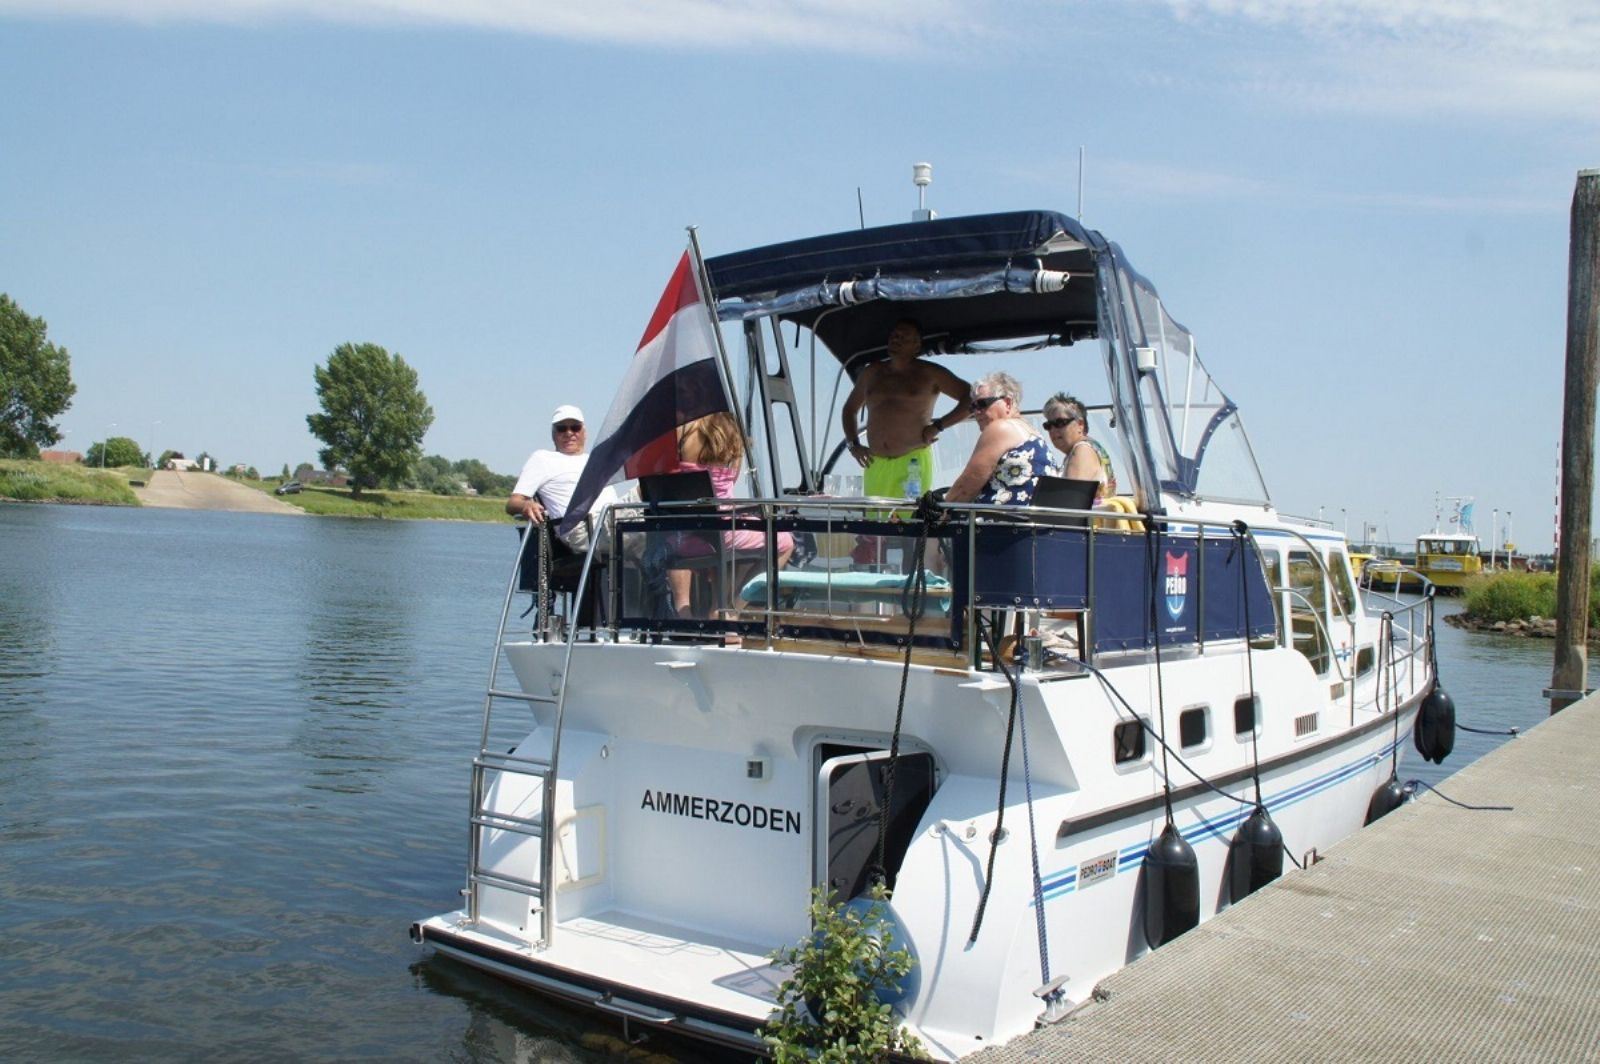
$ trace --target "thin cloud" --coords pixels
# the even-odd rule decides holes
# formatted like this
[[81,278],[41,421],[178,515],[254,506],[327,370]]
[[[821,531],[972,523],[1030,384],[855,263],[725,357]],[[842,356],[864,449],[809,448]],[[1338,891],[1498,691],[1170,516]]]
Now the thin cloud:
[[0,0],[0,12],[40,17],[127,20],[141,23],[200,22],[243,25],[309,21],[370,25],[445,25],[575,40],[652,47],[722,48],[777,45],[833,51],[887,53],[915,50],[934,34],[988,35],[972,10],[976,0],[876,0],[868,5],[846,0],[559,0]]
[[1224,172],[1108,158],[1093,163],[1091,184],[1102,184],[1135,201],[1158,200],[1169,202],[1271,202],[1303,206],[1380,208],[1400,211],[1474,215],[1493,214],[1547,213],[1566,209],[1562,199],[1518,194],[1494,195],[1446,195],[1390,190],[1354,192],[1296,184],[1292,185]]
[[1146,5],[1168,10],[1179,22],[1222,29],[1242,25],[1298,37],[1312,52],[1295,47],[1292,60],[1243,76],[1235,84],[1249,91],[1265,91],[1312,108],[1394,115],[1452,114],[1567,117],[1595,121],[1600,88],[1600,8],[1587,0],[1348,0],[1142,0]]

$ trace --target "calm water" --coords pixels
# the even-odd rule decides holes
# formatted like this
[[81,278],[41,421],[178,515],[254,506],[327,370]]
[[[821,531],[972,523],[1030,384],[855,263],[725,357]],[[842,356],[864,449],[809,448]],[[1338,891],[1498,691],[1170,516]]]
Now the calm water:
[[[468,524],[300,519],[261,515],[0,504],[0,925],[6,932],[6,963],[0,967],[0,1059],[612,1060],[623,1047],[579,1018],[412,946],[405,933],[411,920],[454,907],[463,874],[467,781],[511,535],[508,528]],[[1544,717],[1552,644],[1478,637],[1440,624],[1441,673],[1466,724],[1528,727]],[[1436,781],[1504,740],[1464,734],[1443,769],[1411,759],[1401,774]]]

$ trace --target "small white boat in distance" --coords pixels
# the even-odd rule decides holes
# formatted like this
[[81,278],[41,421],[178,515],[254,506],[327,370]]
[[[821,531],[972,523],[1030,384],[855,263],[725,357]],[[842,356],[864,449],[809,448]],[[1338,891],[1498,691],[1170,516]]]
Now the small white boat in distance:
[[[616,509],[582,563],[537,564],[534,545],[510,583],[470,787],[465,906],[414,924],[414,940],[535,991],[598,1010],[637,1033],[654,1028],[756,1052],[783,975],[767,957],[806,936],[812,888],[853,899],[881,876],[891,888],[890,916],[917,969],[893,1004],[930,1053],[946,1061],[1019,1036],[1090,998],[1098,981],[1296,864],[1308,861],[1398,802],[1397,762],[1432,688],[1432,601],[1371,603],[1358,592],[1343,535],[1276,512],[1234,406],[1199,361],[1194,340],[1115,245],[1059,212],[1027,211],[925,221],[811,237],[706,260],[710,304],[737,345],[723,367],[755,447],[749,499],[711,499],[703,487]],[[838,422],[833,408],[808,419],[793,384],[816,372],[815,402],[842,394],[907,315],[963,378],[1055,356],[1033,395],[1103,375],[1093,432],[1115,455],[1118,496],[1099,505],[949,506],[925,523],[905,500],[823,497],[818,490],[841,450],[807,438],[806,426]],[[665,616],[658,603],[663,569],[693,572],[695,616]],[[743,554],[727,546],[733,528],[764,534],[767,548]],[[542,605],[533,625],[518,621],[526,584]],[[797,543],[784,569],[775,544],[782,531]]]

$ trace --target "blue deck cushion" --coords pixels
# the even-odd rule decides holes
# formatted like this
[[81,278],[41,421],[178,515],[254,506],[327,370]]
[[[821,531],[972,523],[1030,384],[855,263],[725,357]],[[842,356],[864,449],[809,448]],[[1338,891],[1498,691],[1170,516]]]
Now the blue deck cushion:
[[[808,601],[824,600],[828,598],[898,604],[908,592],[909,574],[785,570],[779,573],[778,588],[780,596],[793,596]],[[937,574],[926,572],[926,596],[943,612],[948,612],[951,586],[947,579]],[[747,603],[765,602],[767,592],[767,575],[763,573],[752,578],[739,592],[740,599]]]

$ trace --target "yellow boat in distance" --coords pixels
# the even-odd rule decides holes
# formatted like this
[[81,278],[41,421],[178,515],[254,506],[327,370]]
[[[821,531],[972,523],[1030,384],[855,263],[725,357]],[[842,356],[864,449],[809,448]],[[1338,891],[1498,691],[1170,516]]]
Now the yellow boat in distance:
[[1428,582],[1441,594],[1461,594],[1471,580],[1486,570],[1478,538],[1471,530],[1472,499],[1458,497],[1452,520],[1454,531],[1440,532],[1436,516],[1435,530],[1417,537],[1414,557],[1410,559],[1377,558],[1367,561],[1359,572],[1358,578],[1364,586],[1394,593],[1404,592],[1421,593]]
[[1418,537],[1414,570],[1435,585],[1442,594],[1461,594],[1468,581],[1479,574],[1483,568],[1477,536],[1469,532],[1441,533],[1435,532]]

